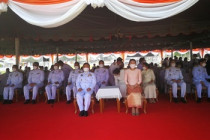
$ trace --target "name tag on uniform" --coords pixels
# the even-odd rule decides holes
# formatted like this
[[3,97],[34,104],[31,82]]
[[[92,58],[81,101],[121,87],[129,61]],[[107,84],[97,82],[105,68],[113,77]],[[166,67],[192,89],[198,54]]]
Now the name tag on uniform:
[[88,77],[93,75],[91,74],[89,74]]

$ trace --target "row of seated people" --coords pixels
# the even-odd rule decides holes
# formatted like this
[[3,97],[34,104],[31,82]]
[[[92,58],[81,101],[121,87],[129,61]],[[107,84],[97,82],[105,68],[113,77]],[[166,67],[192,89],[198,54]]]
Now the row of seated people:
[[[83,66],[83,71],[79,69],[79,64],[77,61],[75,64],[75,70],[71,71],[68,80],[68,84],[66,87],[67,104],[71,102],[71,91],[72,89],[75,97],[76,97],[77,103],[81,112],[80,111],[80,116],[87,115],[87,111],[89,107],[91,98],[91,94],[95,91],[96,94],[99,88],[107,85],[109,77],[108,69],[104,68],[104,61],[100,60],[99,63],[100,68],[96,69],[94,73],[90,72],[90,66],[87,62]],[[38,62],[33,62],[33,70],[29,72],[28,80],[28,84],[24,86],[24,92],[25,100],[24,104],[30,103],[29,96],[29,91],[32,90],[32,104],[36,104],[36,99],[39,89],[45,85],[43,85],[44,77],[44,72],[38,68],[39,64]],[[64,72],[59,68],[59,64],[56,63],[54,66],[54,70],[49,73],[48,79],[48,83],[45,88],[49,104],[54,103],[56,94],[56,89],[62,86],[64,79]],[[14,90],[16,87],[15,85],[19,85],[22,81],[22,74],[17,71],[17,66],[13,66],[13,72],[9,76],[7,84],[4,91],[4,103],[11,103],[13,98]],[[136,69],[136,60],[135,64],[131,64],[132,71],[137,71],[136,75],[130,74],[135,78],[130,78],[130,76],[127,76],[127,83],[128,87],[135,87],[140,88],[141,78],[141,71]],[[132,85],[128,83],[134,81]],[[17,84],[13,81],[16,81]],[[139,108],[135,109],[136,110]],[[134,111],[137,112],[139,111]]]
[[[149,67],[148,65],[143,67],[147,69],[148,70],[142,70],[142,81],[144,86],[142,87],[148,87],[146,88],[145,88],[146,98],[148,98],[154,101],[155,97],[155,94],[152,95],[154,95],[152,98],[151,90],[154,91],[154,85],[152,89],[151,84],[154,84],[155,77],[153,72]],[[119,85],[121,88],[121,92],[124,98],[125,95],[126,97],[126,85],[124,79],[124,69],[121,70],[120,69],[116,69],[114,76],[115,80],[115,85]],[[102,81],[101,83],[105,85],[107,85],[107,82],[104,82],[107,81],[108,77],[107,71],[106,70],[105,76],[98,76],[97,80],[99,84],[99,80],[100,81]],[[71,79],[69,80],[73,80],[75,84],[75,78],[77,74],[77,71],[81,72],[83,70],[78,70],[79,65],[80,64],[76,63],[75,69],[71,75]],[[183,89],[182,95],[184,96],[186,89],[185,90],[185,84],[182,79],[182,86],[184,86],[182,89]],[[70,92],[69,94],[70,89],[66,90],[68,101],[69,103],[70,101],[70,96],[69,98]],[[74,86],[69,83],[70,84],[66,87],[68,88],[72,88],[73,86],[74,93],[76,93],[75,90],[75,86]],[[103,69],[104,68],[101,68],[96,71],[98,72],[98,73],[103,75]],[[176,96],[176,88],[177,87],[173,88],[173,94],[175,98]],[[105,81],[100,80],[100,77],[105,77]],[[148,90],[150,90],[150,93],[146,92]],[[101,67],[103,67],[103,66],[103,64],[99,64],[102,65]],[[178,75],[180,74],[176,74],[174,76]],[[102,72],[100,72],[100,69],[101,69]],[[120,70],[120,74],[119,75],[119,70]],[[158,82],[161,83],[165,83],[163,82]],[[168,80],[165,82],[169,81],[171,80]],[[97,85],[99,86],[101,85],[100,84]],[[181,78],[183,79],[182,75]],[[175,65],[174,62],[173,65]],[[168,70],[165,71],[168,72]],[[175,84],[174,84],[175,86],[177,85]],[[171,75],[170,73],[169,75]],[[148,84],[149,82],[150,84]],[[199,91],[198,93],[200,93]],[[146,77],[148,78],[145,78]],[[20,85],[19,86],[20,88]],[[146,86],[147,85],[149,86]],[[151,88],[148,88],[149,87]],[[74,95],[75,97],[75,94]]]
[[[197,62],[199,63],[193,67],[192,70],[188,70],[192,72],[190,75],[192,76],[192,79],[188,84],[190,83],[191,88],[191,92],[193,88],[194,89],[197,103],[200,103],[202,100],[202,90],[203,88],[207,89],[206,93],[207,91],[208,102],[210,102],[210,83],[206,80],[210,79],[210,77],[207,73],[206,68],[206,59],[201,59]],[[182,71],[180,68],[179,63],[177,63],[178,68],[177,66],[176,68],[176,62],[173,60],[171,60],[170,63],[170,67],[165,70],[165,78],[167,85],[169,85],[171,86],[174,99],[174,102],[177,102],[177,90],[179,86],[180,88],[181,96],[182,98],[180,99],[184,102],[186,94],[186,81],[184,81],[184,77],[183,76]]]
[[[37,90],[41,87],[43,87],[43,81],[42,83],[43,78],[43,74],[42,70],[39,70],[37,66],[39,64],[35,63],[34,64],[34,70],[29,75],[28,79],[28,83],[32,83],[25,86],[24,87],[24,94],[26,98],[26,103],[30,102],[29,101],[28,99],[29,94],[29,90],[33,88],[34,93],[32,99],[32,103],[35,103],[35,99],[37,95]],[[48,96],[48,103],[53,101],[54,98],[55,100],[55,92],[57,88],[61,87],[62,84],[64,79],[63,74],[61,70],[58,70],[58,64],[54,64],[54,71],[52,71],[49,75],[48,80],[48,84],[45,88]],[[71,71],[68,80],[68,84],[66,87],[66,91],[67,103],[71,103],[71,90],[73,90],[74,96],[75,98],[77,90],[76,85],[76,81],[78,74],[82,73],[83,71],[81,70],[78,62],[74,62],[76,63],[74,65],[75,69]],[[109,74],[108,69],[104,68],[104,61],[100,60],[102,61],[99,61],[99,68],[97,68],[94,72],[94,73],[96,77],[96,85],[94,89],[95,93],[97,93],[97,92],[100,87],[107,86],[109,78]],[[151,73],[145,74],[147,73],[142,72],[144,85],[146,85],[147,81],[149,80],[149,85],[155,84],[154,83],[155,77],[153,72],[152,70],[148,70],[148,72],[151,72],[152,80],[150,81],[147,76],[146,77],[148,78],[143,78],[145,77],[144,75],[151,75],[149,74]],[[8,84],[5,89],[5,93],[9,93],[11,92],[6,91],[9,90],[9,84],[12,78],[12,80],[16,79],[11,76],[15,74],[11,73],[9,78],[8,80]],[[15,70],[18,68],[14,68],[14,73],[19,73],[19,77],[15,77],[18,78],[17,81],[18,82],[22,81],[22,74],[19,72]],[[125,97],[126,95],[126,88],[123,90],[121,90],[122,96]],[[115,78],[116,85],[120,85],[116,82],[119,78],[117,74],[113,77]],[[38,80],[33,83],[32,80],[33,77],[35,77],[34,79]],[[32,74],[37,71],[37,74],[33,74],[36,76],[32,76]],[[123,74],[123,83],[125,83],[124,76]],[[34,83],[39,83],[35,87]],[[13,92],[15,90],[11,88],[12,94]],[[21,85],[17,86],[21,88]],[[151,91],[151,88],[147,89]],[[114,71],[119,70],[118,68]],[[9,95],[13,96],[13,94]],[[6,97],[6,96],[7,95],[3,96]],[[152,98],[157,98],[155,97],[154,97]]]
[[[66,89],[71,91],[72,88],[76,86],[77,90],[76,95],[77,103],[81,112],[80,111],[80,116],[86,116],[88,115],[87,111],[89,107],[91,98],[91,94],[92,94],[96,86],[96,79],[95,74],[89,71],[90,67],[91,66],[87,63],[86,62],[83,66],[83,72],[78,68],[71,72],[67,88]],[[25,98],[25,100],[24,104],[26,104],[30,103],[29,94],[30,90],[32,90],[32,104],[35,104],[38,92],[38,90],[44,86],[44,73],[42,70],[38,69],[39,63],[34,61],[33,65],[33,69],[29,74],[28,80],[28,84],[24,86],[23,90]],[[56,89],[62,86],[62,84],[65,78],[64,77],[64,73],[60,68],[59,70],[59,65],[57,62],[54,66],[54,70],[50,72],[49,76],[48,77],[48,83],[45,88],[48,100],[48,103],[54,103],[56,96]],[[3,104],[10,103],[8,104],[12,103],[12,101],[14,93],[14,89],[17,88],[21,88],[22,86],[23,77],[22,73],[18,71],[18,68],[15,64],[13,67],[13,72],[9,74],[8,80],[7,81],[7,85],[5,86],[3,96],[4,96],[4,100]],[[67,96],[68,100],[67,103],[70,103],[70,97],[72,96],[68,95],[72,92],[67,92]],[[74,74],[77,69],[78,71],[77,79]],[[78,63],[75,63],[75,67],[79,65]],[[73,77],[76,81],[71,81]]]
[[[104,64],[104,61],[99,61],[100,68],[95,70],[95,74],[85,75],[85,72],[89,71],[89,64],[86,64],[88,68],[83,67],[84,72],[79,69],[79,63],[75,62],[75,70],[72,71],[68,77],[68,84],[66,87],[67,103],[71,102],[71,91],[72,89],[75,97],[81,95],[80,97],[77,97],[78,104],[82,104],[83,98],[91,98],[89,97],[84,97],[85,93],[81,93],[86,90],[80,90],[90,86],[86,92],[92,93],[94,90],[96,94],[99,87],[106,86],[109,78],[109,73],[107,69],[103,68]],[[151,102],[155,102],[154,100],[156,97],[156,88],[154,83],[155,77],[153,71],[149,67],[147,63],[144,63],[143,69],[142,73],[140,70],[140,77],[129,77],[128,74],[122,74],[124,69],[120,69],[120,75],[115,69],[113,73],[115,80],[117,86],[117,81],[120,82],[124,81],[125,85],[119,84],[122,95],[125,97],[126,95],[128,84],[128,78],[132,80],[136,78],[139,79],[138,84],[142,83],[143,90],[145,97],[151,99]],[[33,90],[32,103],[36,103],[36,98],[38,91],[38,89],[44,86],[43,82],[44,78],[44,74],[42,70],[38,69],[39,64],[36,61],[33,65],[33,69],[30,73],[28,79],[28,84],[24,86],[25,105],[29,103],[29,92],[31,89]],[[184,98],[186,91],[186,85],[183,79],[182,73],[181,73],[180,69],[175,67],[174,61],[172,59],[171,63],[171,67],[166,70],[165,78],[168,84],[172,86],[174,101],[177,102],[177,86],[181,86],[181,101],[185,103],[186,101]],[[63,71],[59,69],[59,64],[54,64],[54,70],[50,72],[48,79],[48,83],[46,87],[45,87],[48,98],[48,103],[54,103],[57,88],[61,87],[62,84],[65,78]],[[13,68],[13,72],[9,76],[8,81],[7,79],[7,84],[4,89],[4,103],[11,103],[13,98],[15,88],[22,88],[22,73],[18,71],[18,67],[14,65]],[[205,80],[208,76],[204,68],[205,64],[205,59],[200,59],[200,65],[194,68],[193,71],[194,78],[193,79],[195,85],[197,89],[198,99],[197,101],[200,102],[201,100],[201,94],[202,86],[206,86],[208,89],[208,98],[209,96],[209,83]],[[136,61],[132,60],[134,64],[129,64],[130,68],[127,70],[136,68]],[[81,80],[80,82],[77,77],[78,75],[85,79]],[[123,65],[118,62],[117,65]],[[81,82],[83,84],[76,84]],[[94,77],[91,80],[90,77]],[[95,82],[87,81],[90,80]],[[84,78],[87,76],[87,79]],[[92,83],[92,86],[89,85]]]
[[[184,78],[183,73],[183,69],[181,69],[181,67],[180,63],[175,60],[171,59],[168,67],[164,69],[163,73],[159,71],[159,73],[157,73],[156,68],[152,67],[146,63],[144,58],[140,58],[140,62],[138,66],[136,67],[139,68],[142,72],[142,83],[143,93],[145,94],[145,98],[151,99],[150,100],[150,102],[155,102],[156,95],[155,93],[156,85],[164,85],[166,88],[166,93],[170,93],[171,90],[171,97],[170,101],[171,101],[173,96],[173,98],[174,102],[178,102],[177,94],[179,89],[181,93],[181,101],[186,104],[186,84],[191,87],[190,92],[187,93],[192,93],[192,90],[194,90],[197,102],[200,103],[201,101],[202,94],[201,94],[203,89],[208,89],[206,90],[208,98],[208,101],[210,101],[210,83],[206,80],[210,79],[206,71],[206,59],[203,59],[197,60],[197,65],[195,65],[191,71],[189,67],[184,69],[188,69],[189,73],[188,75],[193,78],[185,79]],[[115,81],[116,85],[119,85],[122,95],[126,95],[126,85],[124,77],[125,69],[122,68],[114,70],[113,72],[115,76]],[[158,77],[156,81],[154,80]]]

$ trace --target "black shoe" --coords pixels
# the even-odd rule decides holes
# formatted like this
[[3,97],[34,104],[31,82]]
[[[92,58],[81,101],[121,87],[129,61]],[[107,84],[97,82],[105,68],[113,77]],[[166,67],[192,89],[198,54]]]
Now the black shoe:
[[208,98],[207,101],[210,102],[210,98]]
[[178,103],[178,99],[176,98],[173,99],[175,103]]
[[50,104],[51,102],[51,100],[49,100],[48,99],[47,104]]
[[30,100],[27,100],[23,103],[25,104],[29,104],[30,102]]
[[201,103],[201,98],[198,98],[197,101],[197,103]]
[[32,100],[32,104],[36,104],[36,100]]
[[84,116],[87,117],[88,115],[88,111],[84,111]]
[[51,99],[50,102],[52,104],[56,103],[55,102],[55,100]]
[[13,102],[14,101],[10,100],[9,99],[8,104],[12,104]]
[[70,100],[66,102],[66,104],[70,104],[71,102],[71,100]]
[[84,112],[86,111],[82,110],[84,111],[80,111],[79,115],[80,117],[84,116]]
[[186,98],[181,98],[181,102],[183,103],[187,103],[185,99]]
[[4,104],[8,104],[8,100],[4,100],[3,103]]

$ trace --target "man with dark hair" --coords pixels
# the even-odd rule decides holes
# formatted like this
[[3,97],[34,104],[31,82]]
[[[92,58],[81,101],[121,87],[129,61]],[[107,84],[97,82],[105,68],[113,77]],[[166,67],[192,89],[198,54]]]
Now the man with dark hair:
[[90,65],[88,63],[84,63],[83,67],[83,71],[85,72],[79,74],[77,79],[76,82],[76,86],[78,90],[77,94],[76,95],[77,99],[77,103],[80,111],[79,116],[88,116],[88,111],[90,104],[91,99],[91,95],[93,92],[96,84],[96,80],[95,75],[94,73],[90,72]]
[[110,66],[109,71],[109,81],[110,85],[114,86],[115,85],[115,81],[114,77],[113,72],[115,69],[120,68],[120,69],[124,67],[123,60],[123,59],[119,57],[117,58],[117,62],[115,65],[114,63]]
[[120,57],[118,57],[117,60],[118,62],[124,60]]
[[97,67],[96,68],[96,64],[93,64],[92,70],[90,71],[94,72]]
[[187,57],[185,57],[183,63],[183,67],[185,70],[189,69],[189,63]]
[[[68,78],[71,71],[72,69],[73,71],[73,68],[67,64],[64,64],[63,61],[59,60],[58,63],[61,68],[62,72],[63,70],[64,76],[63,86],[66,87],[68,82]],[[66,90],[63,91],[66,92]]]
[[120,73],[120,68],[119,70],[118,68],[114,70],[113,73],[115,75],[119,75]]
[[197,54],[193,54],[192,59],[190,62],[190,67],[192,68],[199,65],[199,59]]
[[68,85],[66,87],[66,92],[67,102],[65,103],[70,104],[71,102],[71,90],[73,90],[73,96],[75,99],[77,91],[76,85],[76,81],[79,74],[83,72],[82,71],[80,68],[79,62],[75,62],[74,65],[75,69],[71,71],[69,76],[68,79]]
[[[203,57],[206,59],[206,70],[209,76],[210,74],[210,58],[209,54],[207,54]],[[208,81],[210,81],[209,79]]]
[[4,100],[3,104],[7,104],[5,103],[11,104],[13,99],[14,91],[17,88],[22,88],[23,76],[23,74],[22,73],[18,71],[18,67],[17,65],[13,65],[12,70],[12,71],[9,75],[8,79],[7,80],[7,84],[5,85],[3,94]]
[[206,60],[204,59],[200,59],[199,64],[198,66],[194,67],[192,72],[193,76],[193,83],[196,87],[198,99],[197,98],[197,103],[200,103],[201,102],[201,98],[202,86],[203,86],[207,87],[208,91],[208,100],[210,103],[210,83],[205,79],[209,79],[210,77],[207,73],[205,66],[206,66]]
[[99,62],[99,68],[96,69],[94,73],[96,77],[96,79],[97,83],[96,81],[95,93],[97,93],[98,89],[107,85],[108,84],[109,74],[108,69],[104,68],[104,62],[105,61],[101,60]]
[[44,71],[39,69],[39,64],[38,62],[34,62],[33,65],[33,70],[29,72],[28,83],[28,84],[24,86],[24,92],[25,100],[24,104],[28,104],[30,102],[29,97],[29,90],[32,89],[33,89],[32,98],[32,104],[35,104],[36,102],[36,97],[38,93],[39,88],[43,87],[44,85]]
[[64,79],[64,75],[63,71],[59,69],[59,67],[58,63],[55,63],[54,66],[54,70],[50,72],[49,76],[48,77],[48,83],[46,87],[45,88],[47,94],[48,100],[48,104],[51,104],[49,103],[53,104],[55,102],[56,94],[56,89],[57,89],[62,86],[62,83]]
[[145,60],[145,58],[140,58],[139,60],[139,64],[137,66],[138,69],[143,70],[143,63],[147,62]]

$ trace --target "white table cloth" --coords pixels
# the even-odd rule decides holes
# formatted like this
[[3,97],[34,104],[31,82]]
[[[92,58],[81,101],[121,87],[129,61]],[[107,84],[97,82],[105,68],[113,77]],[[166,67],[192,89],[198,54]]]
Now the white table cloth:
[[122,97],[121,93],[118,86],[105,86],[107,87],[103,87],[99,89],[96,95],[96,99],[98,100],[103,99],[110,99],[115,98],[120,100]]

